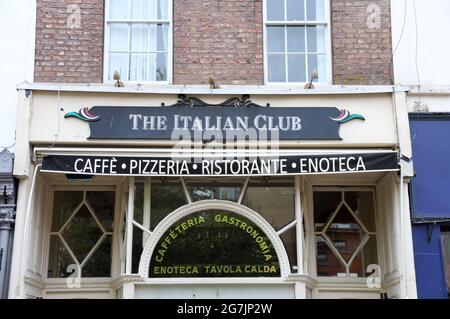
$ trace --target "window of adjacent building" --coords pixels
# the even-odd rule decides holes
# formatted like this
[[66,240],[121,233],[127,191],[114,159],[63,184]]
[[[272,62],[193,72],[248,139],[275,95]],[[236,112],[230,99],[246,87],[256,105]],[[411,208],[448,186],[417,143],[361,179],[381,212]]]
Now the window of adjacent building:
[[314,191],[314,221],[316,244],[317,276],[326,276],[365,277],[368,265],[378,264],[377,251],[377,240],[375,222],[374,193],[370,191],[351,191],[338,190],[334,191]]
[[115,192],[111,191],[55,191],[54,196],[52,221],[51,226],[48,271],[48,278],[64,278],[74,274],[81,274],[81,277],[111,277],[111,257],[113,230],[114,214]]
[[171,36],[171,0],[108,0],[106,9],[105,74],[105,79],[112,81],[115,70],[119,72],[122,81],[155,82],[170,82]]
[[447,287],[449,295],[450,295],[450,232],[446,231],[448,232],[443,232],[441,235],[442,240],[442,244],[444,263],[444,268]]
[[314,82],[328,82],[330,78],[330,72],[329,25],[328,0],[265,0],[265,55],[266,59],[265,68],[266,83],[298,83],[311,81],[312,72],[317,71],[318,77]]

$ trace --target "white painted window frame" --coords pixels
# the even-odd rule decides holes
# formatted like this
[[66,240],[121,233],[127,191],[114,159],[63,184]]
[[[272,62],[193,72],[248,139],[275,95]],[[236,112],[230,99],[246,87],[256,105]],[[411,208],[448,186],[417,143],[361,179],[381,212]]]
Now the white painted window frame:
[[[295,203],[294,208],[294,219],[282,228],[276,231],[272,235],[277,237],[281,242],[281,235],[285,232],[295,227],[297,232],[296,239],[296,249],[297,265],[292,265],[286,255],[288,265],[290,265],[288,274],[291,275],[293,266],[297,268],[296,274],[304,275],[304,258],[305,254],[303,252],[305,247],[303,229],[303,212],[301,200],[301,192],[300,188],[301,180],[300,176],[295,176],[294,181],[294,199]],[[125,275],[133,275],[131,262],[133,254],[133,249],[131,241],[133,237],[134,227],[143,231],[143,235],[148,239],[152,238],[153,233],[149,228],[150,225],[144,225],[135,220],[133,214],[134,208],[135,186],[135,178],[129,177],[129,194],[127,212],[125,242],[130,244],[126,244],[126,258]],[[180,176],[180,182],[186,199],[187,205],[193,204],[194,202],[188,189],[185,179]],[[236,203],[241,205],[248,187],[250,177],[246,177],[243,181],[241,190]],[[207,278],[195,278],[194,281],[210,281],[215,279]],[[193,280],[188,278],[177,277],[176,280],[187,281]],[[151,177],[146,177],[143,183],[151,183]],[[149,205],[150,199],[146,199],[144,195],[144,204]],[[237,278],[223,278],[219,280],[234,280]],[[265,220],[261,215],[257,212],[261,220]],[[146,216],[144,213],[144,218],[150,219],[150,215]],[[150,281],[159,281],[160,279],[150,279]],[[286,252],[286,249],[283,242],[282,247]],[[267,278],[261,278],[262,281],[267,281]],[[148,242],[143,242],[145,247]],[[163,282],[168,279],[162,279]],[[277,280],[283,279],[279,277]],[[142,274],[142,269],[139,270]],[[255,280],[253,277],[251,280]]]
[[[165,85],[172,84],[173,78],[173,0],[168,0],[168,20],[159,20],[145,19],[141,20],[131,19],[127,19],[113,20],[109,19],[110,0],[105,0],[104,21],[104,32],[103,65],[103,82],[111,84],[115,82],[108,79],[109,71],[109,46],[110,42],[109,31],[109,25],[112,23],[143,23],[148,24],[155,23],[168,25],[168,35],[167,68],[167,81],[129,81],[122,77],[122,81],[126,83],[135,85],[138,84]],[[129,5],[127,10],[131,10],[131,6]]]
[[[366,231],[369,236],[375,236],[377,243],[377,253],[378,265],[383,265],[383,256],[381,252],[382,246],[380,243],[381,238],[380,231],[380,223],[377,202],[377,194],[375,185],[371,186],[354,186],[350,185],[330,186],[313,185],[311,188],[311,192],[309,200],[310,204],[309,228],[311,229],[309,241],[311,243],[310,248],[313,252],[314,259],[312,259],[314,275],[317,276],[317,246],[315,237],[323,233],[315,231],[314,216],[314,207],[313,200],[314,192],[371,192],[372,194],[374,206],[375,232]],[[343,265],[346,269],[346,279],[353,279],[349,274],[349,268],[355,257],[356,258],[357,254],[362,251],[367,241],[362,246],[362,241],[353,256],[348,262],[341,260],[340,254],[332,244],[327,241],[328,246],[335,256]],[[361,220],[356,216],[354,216],[358,223],[365,229],[365,227]],[[328,219],[327,224],[333,221],[332,219]],[[331,276],[332,279],[339,276]],[[319,276],[326,278],[330,276],[323,276]],[[357,277],[360,278],[368,278],[366,277]]]
[[[265,85],[276,86],[286,86],[299,85],[304,86],[307,82],[287,82],[287,69],[288,67],[286,62],[285,68],[286,82],[269,82],[268,77],[268,73],[267,30],[267,26],[274,25],[285,26],[290,25],[297,26],[318,25],[322,25],[326,27],[325,37],[326,37],[325,41],[326,69],[326,81],[322,82],[314,82],[314,86],[323,86],[333,84],[332,63],[332,48],[331,25],[331,0],[324,0],[325,2],[324,9],[325,7],[325,21],[273,21],[267,22],[267,0],[263,0],[263,55],[264,81]],[[285,46],[287,46],[287,42],[285,38]],[[287,10],[287,6],[285,4],[285,11]],[[308,77],[310,73],[307,77],[307,81],[309,81]],[[305,18],[306,16],[306,9],[305,11]],[[305,47],[306,51],[307,53],[307,47]],[[306,65],[308,63],[306,59]]]
[[[119,256],[115,252],[119,250],[116,244],[119,233],[118,224],[118,214],[121,214],[119,205],[118,204],[118,196],[116,186],[112,185],[102,186],[89,186],[85,185],[81,186],[71,185],[58,185],[54,186],[50,186],[48,193],[47,210],[45,225],[46,232],[45,235],[45,246],[43,264],[43,271],[42,276],[45,281],[50,281],[67,280],[67,278],[48,277],[48,268],[51,236],[61,231],[55,232],[52,231],[52,223],[54,211],[53,206],[54,194],[58,191],[71,191],[84,192],[82,200],[75,210],[78,211],[79,208],[85,200],[86,192],[93,191],[112,191],[115,195],[115,203],[113,225],[113,232],[104,232],[102,241],[99,240],[96,244],[95,250],[92,248],[85,260],[86,263],[107,236],[111,236],[112,249],[111,254],[111,273],[110,277],[87,277],[79,276],[83,279],[95,280],[97,278],[112,278],[116,276],[115,265],[119,263]],[[64,239],[63,243],[65,247],[69,252],[73,260],[74,258],[72,255],[71,250],[66,244]],[[75,262],[79,267],[81,266],[77,263],[75,258]],[[69,219],[73,217],[73,212]]]

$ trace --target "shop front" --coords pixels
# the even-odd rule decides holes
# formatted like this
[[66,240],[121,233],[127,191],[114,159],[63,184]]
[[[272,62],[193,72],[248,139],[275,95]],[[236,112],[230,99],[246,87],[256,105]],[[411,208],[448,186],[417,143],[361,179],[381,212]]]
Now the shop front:
[[173,89],[103,89],[84,86],[57,87],[32,85],[22,90],[15,174],[20,179],[10,294],[12,298],[321,298],[416,298],[413,253],[407,189],[411,168],[409,163],[410,147],[406,105],[400,103],[405,92],[392,92],[392,87],[373,88],[368,91],[342,87],[314,94],[304,90],[289,93],[275,89],[248,88],[252,96],[243,95],[238,89],[205,90],[200,88],[183,88],[180,96]]

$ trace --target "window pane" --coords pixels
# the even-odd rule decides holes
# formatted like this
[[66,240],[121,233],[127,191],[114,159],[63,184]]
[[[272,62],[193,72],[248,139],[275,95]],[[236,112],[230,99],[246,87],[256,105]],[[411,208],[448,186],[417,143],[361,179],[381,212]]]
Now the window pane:
[[281,235],[280,237],[285,247],[289,260],[291,268],[291,270],[294,274],[298,272],[297,265],[297,261],[296,240],[296,228],[295,226],[290,229]]
[[284,19],[284,14],[285,10],[284,5],[284,0],[267,0],[267,20],[270,21],[283,21]]
[[232,201],[237,201],[240,193],[241,187],[240,185],[229,185],[225,184],[221,185],[213,185],[209,184],[191,184],[188,188],[191,193],[192,200],[197,201],[209,199],[216,199]]
[[168,51],[168,25],[166,25],[158,24],[157,27],[157,46],[156,44],[157,51]]
[[290,52],[305,52],[305,27],[292,26],[288,26],[287,29],[287,51]]
[[325,82],[327,81],[326,74],[326,60],[325,55],[308,55],[308,78],[310,78],[312,73],[314,70],[318,71],[318,79],[314,79],[313,82]]
[[143,53],[131,53],[130,56],[130,75],[129,80],[132,81],[143,81],[147,80],[147,54]]
[[65,278],[72,274],[73,272],[68,271],[68,265],[75,265],[75,262],[69,254],[67,250],[57,235],[51,235],[50,240],[49,260],[48,269],[48,278]]
[[369,232],[376,232],[375,222],[375,218],[373,196],[373,192],[345,192],[345,198],[346,202],[358,217]]
[[317,52],[320,53],[325,53],[325,27],[321,26],[308,26],[307,29],[307,46],[308,52],[313,53]]
[[316,258],[317,266],[317,276],[335,276],[339,273],[346,273],[345,267],[334,253],[329,247],[325,240],[322,236],[316,236],[316,240],[317,254]]
[[106,231],[111,232],[113,231],[114,216],[115,198],[115,192],[111,191],[90,191],[86,193],[86,198],[91,208],[95,211],[95,215],[99,220]]
[[349,269],[350,273],[359,275],[357,277],[365,277],[371,273],[366,274],[367,266],[373,264],[378,265],[377,251],[377,247],[376,236],[371,236],[369,240],[366,243],[362,250],[354,259]]
[[127,19],[129,18],[128,13],[128,0],[110,0],[110,5],[109,3],[110,11],[110,19]]
[[285,52],[285,27],[267,27],[267,46],[268,52]]
[[152,232],[154,229],[164,217],[182,205],[186,204],[186,200],[184,192],[182,188],[178,179],[174,179],[157,181],[155,178],[151,186],[151,211],[150,215],[151,225]]
[[442,245],[444,260],[444,268],[446,279],[448,289],[450,290],[450,233],[448,232],[443,232],[441,236],[442,238]]
[[307,20],[312,21],[323,21],[324,19],[325,13],[324,0],[306,0],[307,10]]
[[112,236],[107,236],[82,268],[82,277],[111,277],[111,254],[112,240]]
[[132,273],[138,273],[139,271],[139,264],[141,255],[145,244],[143,242],[144,236],[148,239],[147,234],[146,234],[139,228],[135,226],[133,228],[133,237],[132,260]]
[[305,19],[305,13],[304,0],[287,0],[287,20],[293,21],[292,20],[300,21],[304,21]]
[[249,185],[244,197],[242,204],[252,209],[262,215],[277,231],[294,220],[295,216],[294,203],[294,185],[290,186],[277,186],[269,184],[265,185],[263,183],[259,184],[253,183]]
[[299,55],[295,54],[297,55],[288,55],[288,81],[291,82],[306,82],[306,66],[305,55]]
[[129,51],[128,28],[128,24],[121,24],[123,23],[117,24],[115,23],[110,25],[110,29],[109,50],[112,51],[125,51],[125,52]]
[[103,234],[99,226],[85,205],[84,204],[70,221],[63,231],[62,236],[74,254],[80,264],[95,245]]
[[268,57],[268,81],[271,82],[284,82],[286,81],[285,60],[285,55],[283,54],[269,54]]
[[334,211],[338,208],[338,206],[342,199],[341,192],[314,192],[314,217],[315,231],[322,231],[325,225]]
[[149,15],[149,19],[156,20],[156,19],[161,20],[167,20],[169,11],[168,10],[168,0],[150,0],[149,8],[150,10]]
[[131,0],[131,13],[132,19],[147,19],[148,17],[149,9],[149,5],[148,0]]
[[122,81],[124,80],[128,80],[128,68],[127,66],[128,54],[124,53],[111,53],[109,57],[109,80],[113,80],[113,74],[116,70],[120,73]]
[[[156,56],[156,81],[167,81],[167,53],[157,53]],[[156,54],[150,54],[154,56]]]
[[[333,243],[338,250],[345,261],[348,262],[360,244],[362,240],[365,235],[362,229],[356,220],[346,207],[347,206],[341,206],[338,213],[335,216],[329,228],[327,229],[326,234]],[[344,241],[345,245],[341,245]]]
[[132,24],[131,29],[131,51],[136,52],[146,52],[147,50],[147,44],[148,36],[147,34],[148,30],[148,26],[145,24]]
[[76,207],[80,204],[83,198],[83,192],[77,191],[78,192],[64,191],[56,191],[54,194],[53,215],[52,220],[52,228],[51,228],[53,232],[58,232],[63,225],[71,215],[74,211]]

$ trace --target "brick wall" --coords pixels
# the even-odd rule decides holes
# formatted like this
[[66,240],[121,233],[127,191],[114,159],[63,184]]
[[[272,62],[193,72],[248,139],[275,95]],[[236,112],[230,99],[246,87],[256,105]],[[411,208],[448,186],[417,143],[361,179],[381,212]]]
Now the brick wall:
[[[378,85],[391,83],[390,74],[391,46],[390,7],[389,0],[332,0],[332,35],[333,57],[333,68],[334,84],[376,84]],[[381,10],[380,28],[368,28],[367,21],[370,15],[367,11],[369,5],[376,4]]]
[[[102,82],[103,68],[103,43],[104,13],[103,0],[37,0],[36,38],[35,61],[35,68],[34,81],[39,82]],[[76,13],[76,8],[69,5],[79,5],[81,16],[81,25],[77,26],[76,16],[70,14]]]
[[197,84],[208,83],[208,77],[212,76],[218,84],[263,84],[263,61],[262,0],[174,0],[174,71],[173,76],[175,84]]
[[[214,78],[218,84],[263,84],[263,41],[262,0],[174,0],[173,84],[206,84],[210,76]],[[37,0],[37,16],[35,82],[102,82],[103,66],[103,52],[104,0]],[[389,0],[331,0],[332,23],[333,73],[335,84],[390,84],[389,68],[391,55],[390,13]],[[370,4],[378,4],[381,9],[381,28],[371,28],[367,26],[368,14],[367,9]],[[70,13],[67,8],[71,4],[79,4],[81,11],[81,21],[80,28],[70,28]]]

